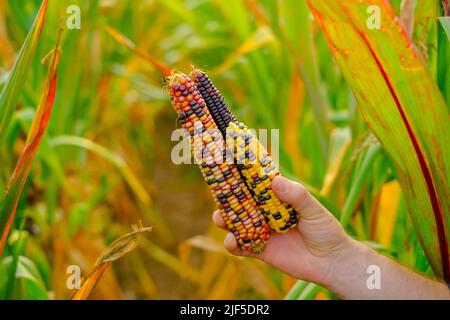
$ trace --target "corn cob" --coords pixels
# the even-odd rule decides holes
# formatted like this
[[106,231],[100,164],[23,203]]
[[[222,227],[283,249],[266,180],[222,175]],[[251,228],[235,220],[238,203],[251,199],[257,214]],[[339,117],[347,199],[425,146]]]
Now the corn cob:
[[244,178],[248,187],[252,191],[258,206],[261,211],[267,218],[269,224],[274,231],[278,233],[284,233],[288,231],[297,224],[298,218],[297,212],[288,204],[283,203],[277,198],[272,189],[272,181],[274,177],[280,174],[278,169],[263,146],[259,142],[254,134],[242,123],[238,125],[232,122],[229,126],[228,129],[234,142],[235,158],[238,168]]
[[200,167],[202,174],[208,185],[214,197],[216,203],[221,210],[227,226],[235,236],[239,245],[245,249],[254,253],[260,253],[264,250],[265,244],[270,236],[270,229],[263,214],[261,213],[243,180],[235,164],[226,161],[225,141],[194,82],[185,75],[177,73],[170,76],[168,88],[172,99],[172,105],[177,112],[182,123],[182,127],[188,131],[195,158]]
[[202,96],[205,101],[210,112],[217,126],[224,136],[226,135],[226,131],[231,121],[232,122],[238,124],[237,120],[232,113],[226,102],[222,96],[219,91],[214,85],[207,75],[202,70],[194,69],[190,74],[191,77],[195,82]]
[[298,221],[298,213],[289,205],[281,202],[275,195],[271,187],[273,178],[279,174],[279,171],[267,152],[257,139],[255,135],[251,133],[245,125],[239,124],[222,96],[207,75],[202,70],[194,69],[190,75],[194,80],[200,92],[206,103],[208,108],[221,132],[227,138],[227,129],[234,141],[234,159],[243,178],[243,179],[255,200],[260,210],[264,213],[271,228],[278,233],[284,233],[288,231],[296,225]]

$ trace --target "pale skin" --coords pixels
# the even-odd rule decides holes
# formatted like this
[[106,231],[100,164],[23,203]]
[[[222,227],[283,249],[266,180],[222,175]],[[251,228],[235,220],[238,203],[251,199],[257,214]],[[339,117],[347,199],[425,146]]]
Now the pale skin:
[[[273,181],[273,190],[280,199],[292,205],[301,215],[300,220],[297,227],[285,234],[273,234],[264,251],[261,255],[250,254],[239,247],[234,236],[230,232],[226,236],[224,242],[225,247],[230,253],[240,256],[248,256],[262,260],[280,270],[296,278],[316,283],[330,290],[344,299],[450,299],[450,291],[445,284],[417,273],[399,264],[390,258],[380,254],[350,237],[331,213],[318,202],[302,185],[281,177],[276,177]],[[372,265],[379,266],[381,288],[369,290],[367,283],[368,276],[367,268]],[[222,229],[227,230],[224,220],[220,211],[216,211],[213,216],[214,223]]]

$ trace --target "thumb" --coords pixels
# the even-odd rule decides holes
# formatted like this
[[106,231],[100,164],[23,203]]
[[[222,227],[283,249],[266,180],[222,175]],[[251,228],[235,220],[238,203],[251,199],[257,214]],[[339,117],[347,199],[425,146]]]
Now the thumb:
[[285,178],[281,176],[278,176],[273,179],[272,188],[275,193],[280,200],[289,204],[298,212],[300,213],[303,218],[317,218],[322,215],[327,213],[327,211],[307,190],[303,185],[292,181]]

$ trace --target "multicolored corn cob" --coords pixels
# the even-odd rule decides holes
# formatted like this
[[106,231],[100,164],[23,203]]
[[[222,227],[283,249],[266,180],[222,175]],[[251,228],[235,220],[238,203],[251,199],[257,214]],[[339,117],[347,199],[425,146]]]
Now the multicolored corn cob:
[[278,233],[284,233],[288,231],[298,223],[298,213],[288,204],[283,203],[277,198],[272,189],[272,181],[274,177],[280,174],[277,167],[265,149],[259,142],[255,135],[242,123],[238,125],[232,122],[228,128],[229,135],[234,139],[235,160],[239,170],[243,177],[247,185],[252,192],[259,208],[266,217],[271,228]]
[[228,127],[231,122],[238,124],[238,122],[232,113],[225,100],[218,90],[213,84],[207,75],[202,70],[194,69],[190,74],[190,76],[195,82],[202,96],[205,101],[210,112],[217,126],[224,136],[226,135],[226,131]]
[[[271,228],[278,233],[284,233],[295,227],[298,221],[298,213],[288,204],[282,203],[275,195],[271,187],[273,178],[280,174],[277,167],[265,149],[260,143],[256,137],[245,125],[238,122],[219,91],[214,85],[205,72],[195,69],[189,74],[195,82],[211,113],[218,127],[226,139],[231,135],[234,141],[233,147],[234,151],[233,156],[244,181],[255,199],[260,210],[264,213]],[[229,147],[229,140],[226,145]]]
[[270,228],[243,180],[241,174],[234,163],[227,162],[224,139],[208,109],[202,96],[191,78],[181,73],[175,73],[169,79],[168,89],[172,99],[172,104],[179,116],[183,128],[189,132],[191,144],[193,146],[194,156],[209,187],[229,229],[235,236],[239,245],[245,249],[254,253],[260,253],[264,250],[265,244],[270,236]]

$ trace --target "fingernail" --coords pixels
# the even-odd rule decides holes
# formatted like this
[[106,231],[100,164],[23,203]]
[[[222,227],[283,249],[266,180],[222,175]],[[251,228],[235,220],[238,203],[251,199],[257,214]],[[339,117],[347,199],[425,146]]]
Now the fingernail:
[[275,177],[272,184],[272,188],[273,188],[275,192],[280,193],[286,193],[288,190],[288,181],[286,178],[279,176],[277,177]]

